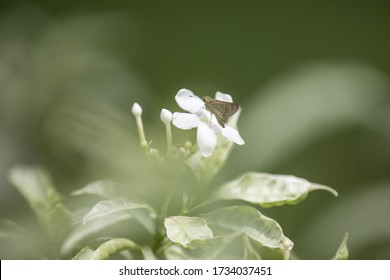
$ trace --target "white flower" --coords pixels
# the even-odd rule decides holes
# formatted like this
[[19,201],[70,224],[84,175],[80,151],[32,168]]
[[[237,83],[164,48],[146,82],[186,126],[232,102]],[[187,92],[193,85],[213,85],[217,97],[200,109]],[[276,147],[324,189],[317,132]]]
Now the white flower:
[[[205,109],[205,105],[203,100],[197,96],[191,91],[187,89],[180,89],[174,98],[181,108],[190,113],[183,113],[177,112],[173,113],[172,124],[181,129],[187,130],[197,127],[197,141],[200,153],[205,157],[210,156],[217,144],[217,135],[221,135],[231,141],[242,146],[245,143],[237,130],[228,124],[226,124],[224,128],[219,124],[215,116]],[[217,92],[214,99],[222,101],[232,102],[232,97],[228,94]]]

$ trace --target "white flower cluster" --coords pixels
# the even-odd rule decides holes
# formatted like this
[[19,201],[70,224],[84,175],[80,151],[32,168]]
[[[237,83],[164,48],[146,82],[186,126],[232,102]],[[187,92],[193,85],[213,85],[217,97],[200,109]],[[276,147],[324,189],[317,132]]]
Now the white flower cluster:
[[[205,157],[207,157],[211,155],[217,145],[217,135],[220,135],[233,142],[239,145],[243,145],[245,143],[237,130],[229,122],[222,127],[218,122],[214,114],[206,109],[205,102],[191,91],[187,89],[180,89],[176,95],[175,99],[180,108],[181,108],[189,113],[175,112],[172,114],[168,109],[162,109],[160,116],[161,119],[166,126],[168,151],[171,149],[172,143],[172,137],[170,125],[171,123],[179,129],[188,130],[193,128],[197,128],[197,142],[200,154]],[[140,118],[142,110],[136,102],[133,106],[133,113],[137,120],[137,124],[141,140],[141,145],[146,143],[142,125]],[[227,102],[233,102],[232,97],[228,94],[217,92],[215,96],[216,100]],[[141,125],[138,125],[139,121]]]

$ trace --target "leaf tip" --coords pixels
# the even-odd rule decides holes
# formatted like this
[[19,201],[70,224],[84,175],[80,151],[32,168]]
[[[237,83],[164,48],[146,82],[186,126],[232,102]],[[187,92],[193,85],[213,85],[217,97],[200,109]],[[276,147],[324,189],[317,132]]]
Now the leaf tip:
[[317,190],[325,190],[329,192],[335,196],[336,197],[338,197],[339,194],[338,193],[336,190],[328,186],[317,184],[312,184],[311,188],[310,186],[310,191]]
[[347,246],[347,242],[349,237],[349,233],[347,231],[344,235],[344,237],[335,255],[332,259],[333,260],[347,260],[349,256],[349,251]]

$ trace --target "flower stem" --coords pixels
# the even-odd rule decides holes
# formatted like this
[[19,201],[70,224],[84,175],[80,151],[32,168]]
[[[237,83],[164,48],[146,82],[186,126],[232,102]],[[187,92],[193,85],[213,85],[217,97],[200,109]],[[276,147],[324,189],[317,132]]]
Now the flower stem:
[[171,124],[169,123],[170,124],[166,124],[166,129],[167,145],[167,154],[170,154],[172,150],[172,135]]
[[144,132],[143,124],[142,119],[142,110],[141,106],[137,103],[134,103],[132,107],[132,112],[135,117],[138,131],[140,140],[140,145],[142,148],[146,148],[147,147],[147,143],[146,138]]
[[144,132],[142,120],[141,116],[136,118],[137,126],[139,134],[140,140],[140,144],[142,148],[146,148],[147,147],[147,143]]
[[167,145],[167,154],[170,154],[172,150],[172,132],[171,127],[172,117],[172,113],[168,110],[163,108],[161,111],[160,116],[160,117],[162,121],[165,125],[166,129]]

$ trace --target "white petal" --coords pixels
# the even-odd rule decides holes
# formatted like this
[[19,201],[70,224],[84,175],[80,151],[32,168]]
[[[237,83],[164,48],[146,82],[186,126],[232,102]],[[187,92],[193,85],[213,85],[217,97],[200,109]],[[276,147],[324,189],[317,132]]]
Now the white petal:
[[191,91],[187,89],[180,89],[177,94],[176,93],[175,99],[178,105],[184,110],[191,113],[196,114],[200,114],[201,111],[204,106],[204,102],[197,96]]
[[214,114],[206,110],[202,110],[202,114],[201,112],[200,117],[201,122],[205,123],[208,127],[215,131],[217,135],[223,134],[222,133],[222,127],[218,122]]
[[228,122],[229,125],[234,128],[237,128],[238,119],[239,119],[242,109],[241,110],[241,106],[236,113],[230,117],[229,121]]
[[224,126],[226,127],[222,129],[222,135],[229,140],[239,145],[241,145],[245,144],[245,142],[242,138],[237,130],[227,125]]
[[172,124],[176,126],[178,128],[185,130],[191,129],[196,127],[199,125],[200,121],[199,117],[196,115],[188,113],[186,113],[174,112],[172,118]]
[[210,128],[215,131],[217,135],[221,135],[222,133],[223,128],[222,127],[218,122],[214,114],[211,117],[211,124],[209,119],[208,122],[207,122]]
[[205,123],[201,122],[198,127],[197,132],[197,145],[198,143],[200,153],[205,157],[207,157],[211,155],[217,143],[216,135],[214,131],[208,127]]
[[217,91],[215,97],[216,101],[217,100],[228,102],[233,102],[233,101],[232,97],[228,94],[227,94]]

